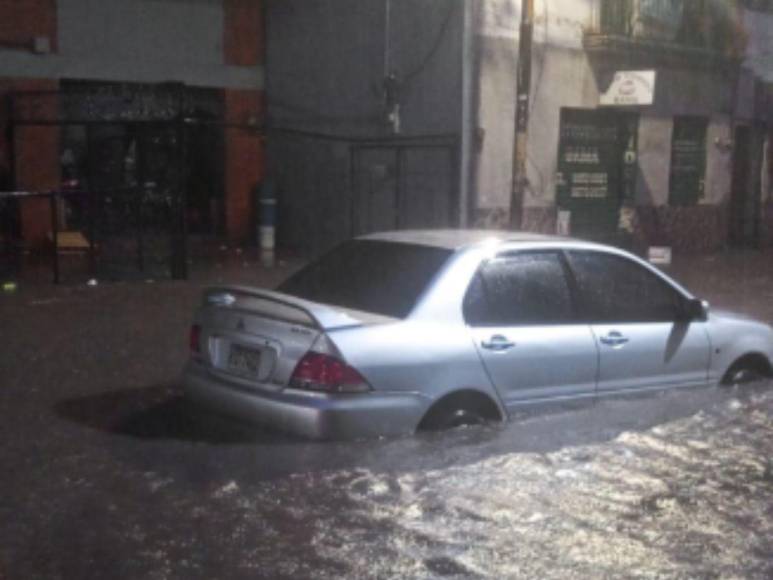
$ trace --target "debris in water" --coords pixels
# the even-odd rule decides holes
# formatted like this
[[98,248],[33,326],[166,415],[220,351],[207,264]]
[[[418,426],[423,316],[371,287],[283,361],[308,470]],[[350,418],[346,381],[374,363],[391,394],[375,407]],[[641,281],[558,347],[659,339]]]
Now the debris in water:
[[231,481],[216,491],[214,495],[219,498],[226,496],[238,491],[239,487],[235,481]]

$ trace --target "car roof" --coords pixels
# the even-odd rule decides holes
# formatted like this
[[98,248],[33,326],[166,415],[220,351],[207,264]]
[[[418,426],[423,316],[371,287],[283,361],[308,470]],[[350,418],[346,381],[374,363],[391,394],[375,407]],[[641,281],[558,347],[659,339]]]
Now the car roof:
[[509,243],[555,242],[574,243],[580,241],[570,238],[517,231],[470,229],[427,229],[423,230],[406,230],[381,232],[361,236],[357,239],[385,241],[423,245],[455,250],[490,242]]

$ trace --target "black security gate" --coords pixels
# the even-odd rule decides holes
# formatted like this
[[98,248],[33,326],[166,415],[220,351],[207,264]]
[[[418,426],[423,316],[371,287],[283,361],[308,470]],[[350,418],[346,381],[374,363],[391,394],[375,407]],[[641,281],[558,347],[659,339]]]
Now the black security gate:
[[[55,261],[70,242],[80,240],[79,248],[88,247],[90,269],[93,276],[106,279],[187,277],[187,255],[188,213],[198,215],[202,212],[189,212],[188,192],[201,190],[201,184],[190,185],[190,140],[201,141],[202,129],[215,135],[207,140],[222,177],[222,112],[216,104],[206,108],[193,90],[181,84],[142,85],[63,82],[64,90],[12,93],[10,105],[10,141],[13,147],[19,134],[29,127],[55,126],[60,132],[62,185],[54,192],[28,192],[50,196],[55,217],[52,221]],[[205,164],[196,159],[199,182]],[[198,221],[216,222],[207,215]],[[223,187],[209,187],[221,191]]]

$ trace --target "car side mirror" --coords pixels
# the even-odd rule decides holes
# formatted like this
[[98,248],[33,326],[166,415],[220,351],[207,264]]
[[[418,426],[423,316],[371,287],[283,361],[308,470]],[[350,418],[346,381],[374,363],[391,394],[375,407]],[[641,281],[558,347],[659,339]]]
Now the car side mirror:
[[705,321],[708,319],[709,311],[709,304],[707,301],[694,298],[684,302],[683,316],[683,320],[688,321]]

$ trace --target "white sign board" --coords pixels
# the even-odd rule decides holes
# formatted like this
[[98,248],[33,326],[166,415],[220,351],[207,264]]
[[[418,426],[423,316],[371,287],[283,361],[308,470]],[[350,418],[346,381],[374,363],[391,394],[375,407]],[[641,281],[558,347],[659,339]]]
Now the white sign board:
[[654,99],[656,74],[653,69],[648,71],[620,71],[616,72],[612,82],[607,91],[601,94],[599,103],[603,106],[624,106],[653,105]]
[[672,261],[672,251],[670,247],[659,247],[653,246],[648,248],[648,261],[653,264],[658,265],[670,265]]

